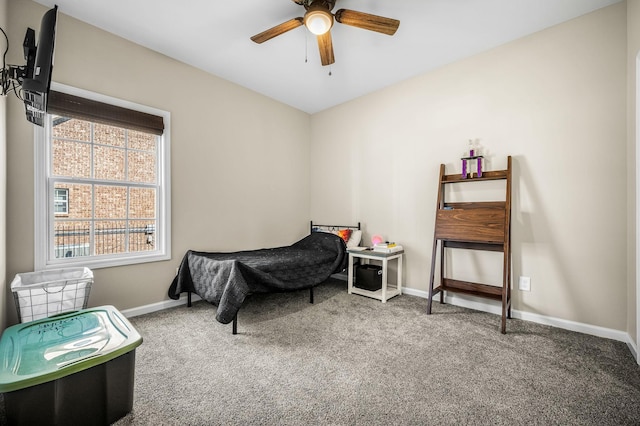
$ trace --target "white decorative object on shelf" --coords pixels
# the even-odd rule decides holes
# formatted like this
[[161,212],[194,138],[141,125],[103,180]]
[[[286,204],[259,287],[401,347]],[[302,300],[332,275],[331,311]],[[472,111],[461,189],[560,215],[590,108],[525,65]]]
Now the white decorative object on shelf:
[[374,251],[384,253],[392,253],[404,250],[402,246],[395,243],[383,243],[381,244],[376,245],[371,249]]

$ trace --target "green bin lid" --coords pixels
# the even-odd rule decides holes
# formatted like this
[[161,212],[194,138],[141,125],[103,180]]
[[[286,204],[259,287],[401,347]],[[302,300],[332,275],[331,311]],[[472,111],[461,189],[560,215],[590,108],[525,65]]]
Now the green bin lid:
[[114,306],[102,306],[59,315],[52,317],[15,325],[6,329],[0,339],[0,392],[5,393],[52,381],[109,361],[134,349],[142,343],[142,338],[125,317]]

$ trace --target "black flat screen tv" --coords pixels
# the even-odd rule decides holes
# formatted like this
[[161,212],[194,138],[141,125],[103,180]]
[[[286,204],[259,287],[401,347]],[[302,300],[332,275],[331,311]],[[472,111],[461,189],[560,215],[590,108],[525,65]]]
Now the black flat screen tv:
[[[44,126],[44,117],[47,110],[49,92],[54,59],[54,51],[56,27],[57,15],[57,5],[45,13],[42,19],[35,55],[35,59],[32,67],[27,66],[27,74],[22,83],[22,92],[24,101],[27,120],[37,125]],[[25,37],[25,55],[29,49],[27,45],[29,36],[29,28]]]

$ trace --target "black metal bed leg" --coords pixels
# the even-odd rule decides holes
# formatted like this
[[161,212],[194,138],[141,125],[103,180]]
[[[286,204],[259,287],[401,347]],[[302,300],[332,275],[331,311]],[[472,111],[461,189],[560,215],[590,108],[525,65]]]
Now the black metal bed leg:
[[233,319],[232,324],[232,334],[235,335],[237,334],[237,312]]
[[310,287],[310,298],[309,303],[313,304],[314,302],[314,292],[313,287]]
[[187,292],[188,294],[187,306],[190,307],[192,306],[192,303],[191,292]]

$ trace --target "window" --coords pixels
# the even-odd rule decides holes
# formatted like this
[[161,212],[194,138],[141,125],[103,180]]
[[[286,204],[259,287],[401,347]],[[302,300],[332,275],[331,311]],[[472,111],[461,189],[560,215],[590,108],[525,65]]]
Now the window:
[[69,211],[68,199],[69,189],[67,188],[54,188],[54,194],[53,207],[55,215],[68,215]]
[[36,270],[50,267],[87,266],[95,268],[169,259],[170,220],[169,215],[169,113],[53,83],[49,101],[49,106],[44,128],[36,131]]

